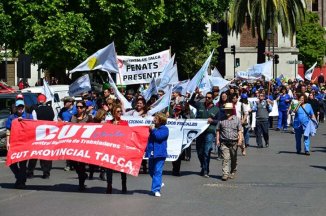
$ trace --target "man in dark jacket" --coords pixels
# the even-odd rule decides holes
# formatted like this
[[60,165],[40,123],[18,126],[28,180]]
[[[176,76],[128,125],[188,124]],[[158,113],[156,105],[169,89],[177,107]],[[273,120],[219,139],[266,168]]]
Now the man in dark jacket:
[[[46,105],[46,96],[42,94],[40,94],[37,99],[39,104],[37,108],[32,112],[33,118],[35,120],[42,120],[53,121],[55,115],[53,110],[51,106]],[[50,171],[52,167],[52,161],[44,160],[40,160],[41,170],[42,168],[43,173],[42,178],[44,179],[48,179],[50,175]],[[30,159],[28,163],[27,174],[27,178],[32,178],[34,174],[35,166],[36,168],[37,159]]]
[[[213,93],[209,91],[206,95],[204,102],[195,102],[194,99],[197,94],[193,94],[190,101],[190,105],[194,106],[197,110],[197,118],[202,119],[207,119],[207,123],[210,124],[208,128],[201,134],[200,134],[196,140],[196,148],[201,167],[200,175],[209,178],[209,170],[210,156],[212,149],[212,145],[214,141],[216,134],[216,125],[218,121],[219,117],[219,108],[213,104]],[[198,89],[197,92],[198,94]]]

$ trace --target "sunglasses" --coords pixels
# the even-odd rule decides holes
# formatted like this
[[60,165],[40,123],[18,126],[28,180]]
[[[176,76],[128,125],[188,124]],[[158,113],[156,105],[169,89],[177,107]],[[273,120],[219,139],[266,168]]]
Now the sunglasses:
[[77,106],[77,108],[82,109],[85,107],[83,106]]
[[116,110],[116,113],[121,113],[123,111],[119,110]]
[[212,99],[212,97],[206,97],[206,99]]

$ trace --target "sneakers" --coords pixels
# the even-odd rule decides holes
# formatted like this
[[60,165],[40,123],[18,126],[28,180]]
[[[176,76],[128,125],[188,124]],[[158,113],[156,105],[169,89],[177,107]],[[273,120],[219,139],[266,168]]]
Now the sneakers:
[[70,167],[68,166],[64,168],[64,171],[70,171]]
[[207,174],[204,175],[205,178],[209,178],[210,176]]
[[310,156],[310,152],[308,151],[306,151],[305,154],[306,156]]
[[222,177],[222,181],[227,181],[229,177],[227,176],[229,175],[223,175]]
[[157,191],[157,192],[154,193],[154,196],[157,197],[161,197],[161,193]]
[[161,188],[165,187],[164,181],[163,183],[162,181]]
[[275,131],[280,131],[280,128],[276,128]]
[[234,172],[229,175],[229,179],[234,179],[235,177],[235,172]]

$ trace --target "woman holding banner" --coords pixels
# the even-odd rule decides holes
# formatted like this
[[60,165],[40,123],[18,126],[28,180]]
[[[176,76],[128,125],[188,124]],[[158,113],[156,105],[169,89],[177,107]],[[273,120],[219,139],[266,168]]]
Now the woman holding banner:
[[165,125],[167,121],[166,115],[162,113],[157,113],[154,118],[154,124],[150,128],[150,134],[146,150],[146,157],[148,157],[149,163],[149,173],[152,178],[152,182],[151,191],[157,198],[161,196],[162,176],[164,164],[165,160],[167,156],[167,141],[169,134],[169,129]]
[[[92,117],[86,113],[86,103],[83,101],[78,101],[76,105],[77,109],[77,114],[73,116],[72,117],[71,122],[74,123],[88,123],[92,122]],[[88,176],[86,173],[86,164],[82,162],[74,161],[74,165],[76,170],[76,172],[78,175],[79,182],[79,186],[78,190],[80,191],[84,191],[86,189],[85,182],[85,181]]]
[[[121,120],[122,109],[121,105],[115,105],[112,110],[113,119],[108,121],[107,123],[117,125],[121,125],[128,126],[128,122],[123,120]],[[111,169],[106,169],[107,181],[107,188],[106,193],[108,194],[112,194],[112,176],[113,170]],[[122,189],[122,193],[127,193],[127,187],[126,185],[127,177],[126,173],[121,172]]]

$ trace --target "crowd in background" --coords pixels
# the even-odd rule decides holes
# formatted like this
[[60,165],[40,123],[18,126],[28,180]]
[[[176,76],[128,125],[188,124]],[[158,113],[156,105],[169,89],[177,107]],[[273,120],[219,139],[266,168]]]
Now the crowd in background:
[[[320,79],[316,84],[306,81],[286,79],[280,77],[268,82],[261,80],[252,81],[238,80],[234,81],[229,85],[222,89],[214,85],[210,91],[203,93],[197,88],[193,94],[182,95],[182,88],[174,88],[169,106],[161,111],[157,121],[158,129],[166,123],[166,118],[183,119],[197,118],[207,120],[209,127],[196,138],[196,150],[200,165],[200,175],[208,178],[210,173],[210,158],[212,151],[218,153],[219,158],[223,159],[223,181],[234,178],[237,170],[236,154],[239,146],[242,156],[246,155],[246,148],[250,146],[250,131],[255,134],[257,147],[264,148],[262,137],[266,147],[270,147],[268,128],[274,128],[273,117],[268,116],[277,102],[278,112],[276,131],[287,131],[295,133],[297,154],[301,154],[301,136],[304,136],[305,154],[310,155],[309,149],[310,141],[304,133],[308,119],[314,119],[322,124],[325,118],[326,98],[325,81]],[[162,90],[158,90],[157,94],[152,95],[147,102],[140,92],[135,89],[119,89],[124,95],[127,100],[132,105],[132,109],[125,109],[125,104],[117,98],[112,87],[106,85],[102,92],[91,91],[83,93],[78,101],[71,97],[63,98],[64,106],[58,115],[58,121],[81,123],[90,122],[129,125],[121,119],[122,114],[137,117],[145,117],[156,101],[166,93]],[[107,181],[107,193],[112,193],[112,170],[89,165],[88,174],[84,163],[71,161],[67,161],[66,171],[75,169],[78,175],[80,192],[86,189],[85,182],[86,178],[93,179],[94,172],[98,171],[101,179]],[[160,189],[162,185],[162,173],[155,177],[153,173],[156,168],[162,171],[164,163],[161,158],[166,157],[166,148],[158,158],[160,159],[150,160],[148,168],[146,159],[142,161],[141,173],[150,173],[153,179],[152,191],[156,196],[160,196]],[[32,160],[32,165],[21,164],[23,172],[27,173],[25,177],[15,166],[16,188],[25,188],[26,177],[32,178],[36,162]],[[183,151],[177,161],[173,162],[172,174],[180,177],[181,160],[189,161],[191,157],[191,146]],[[122,172],[121,176],[123,193],[127,192],[127,177]],[[43,178],[49,178],[50,174],[49,165],[45,163]],[[14,113],[14,118],[31,118],[26,114]],[[16,105],[18,112],[23,105],[17,97]],[[44,106],[44,98],[40,98],[39,105]],[[231,131],[229,135],[224,135],[227,130]],[[231,162],[231,169],[226,168]],[[10,132],[10,124],[6,127]],[[34,115],[34,119],[39,119]]]

